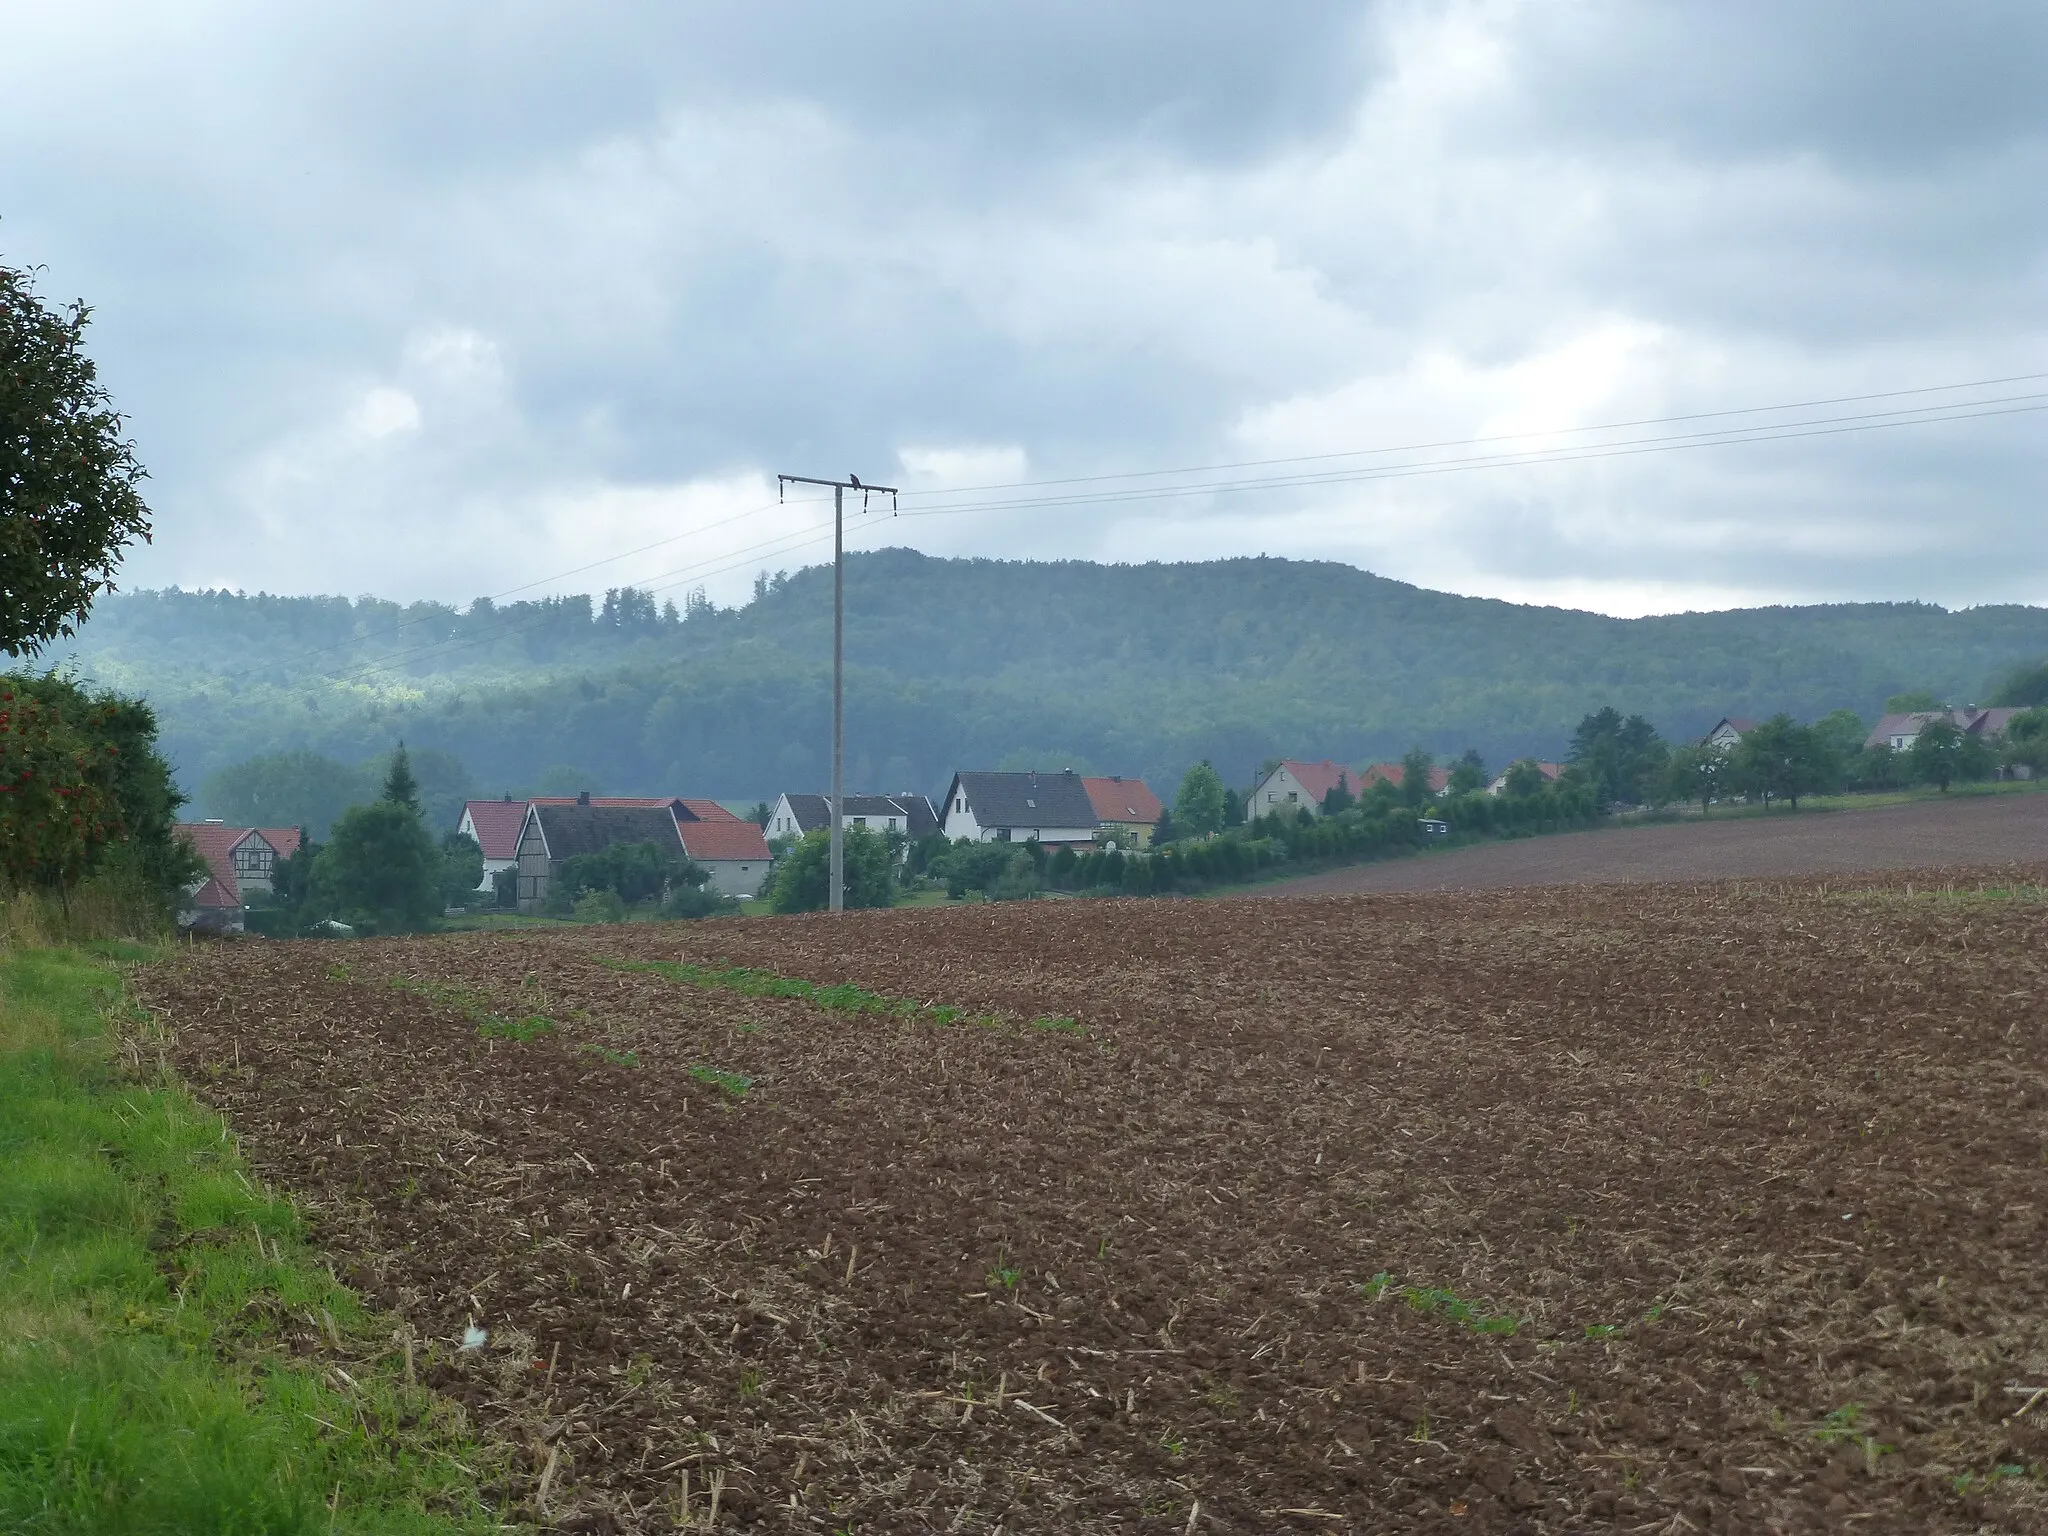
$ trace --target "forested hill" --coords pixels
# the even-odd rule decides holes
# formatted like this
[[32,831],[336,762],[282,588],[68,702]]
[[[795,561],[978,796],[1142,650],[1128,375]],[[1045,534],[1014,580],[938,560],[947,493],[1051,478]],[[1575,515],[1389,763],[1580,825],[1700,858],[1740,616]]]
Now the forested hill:
[[[1260,559],[1141,566],[948,560],[895,549],[848,558],[849,778],[857,787],[940,790],[954,767],[1067,760],[1171,783],[1188,763],[1206,756],[1238,783],[1266,756],[1393,757],[1418,742],[1445,755],[1476,746],[1490,762],[1560,752],[1577,718],[1603,703],[1645,714],[1670,736],[1698,733],[1723,714],[1814,716],[1844,706],[1871,717],[1889,694],[1924,687],[1956,702],[1979,700],[2010,666],[2048,654],[2048,609],[2003,605],[1956,612],[1910,603],[1760,609],[1627,620],[1431,592],[1339,564]],[[752,798],[824,784],[828,749],[830,569],[771,580],[747,607],[662,613],[644,596],[469,607],[168,591],[104,599],[71,654],[87,678],[152,697],[183,781],[195,789],[210,771],[259,753],[304,748],[352,762],[405,741],[458,754],[484,791],[533,787],[554,767],[610,792],[665,791]]]

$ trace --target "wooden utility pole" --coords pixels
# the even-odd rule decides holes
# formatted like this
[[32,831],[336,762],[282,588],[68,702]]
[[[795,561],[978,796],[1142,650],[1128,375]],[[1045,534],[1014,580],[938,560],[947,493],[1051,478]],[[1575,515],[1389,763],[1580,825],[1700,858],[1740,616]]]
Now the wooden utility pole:
[[825,486],[834,490],[834,604],[831,781],[829,803],[830,868],[828,883],[828,909],[836,913],[844,910],[843,710],[843,501],[847,489],[862,491],[864,508],[871,494],[898,495],[897,488],[863,484],[856,475],[838,480],[779,474],[778,491],[790,484]]

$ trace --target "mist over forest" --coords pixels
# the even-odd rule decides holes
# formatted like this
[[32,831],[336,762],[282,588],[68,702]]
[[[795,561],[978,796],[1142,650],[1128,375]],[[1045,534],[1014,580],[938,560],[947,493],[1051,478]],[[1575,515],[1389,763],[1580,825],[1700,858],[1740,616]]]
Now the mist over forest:
[[[1782,607],[1626,619],[1426,591],[1341,564],[1264,558],[1140,566],[943,559],[895,548],[847,558],[848,787],[940,793],[954,768],[1069,764],[1169,783],[1203,757],[1240,785],[1266,757],[1391,758],[1418,744],[1442,756],[1477,748],[1490,764],[1561,753],[1578,718],[1602,704],[1645,715],[1673,739],[1701,733],[1723,714],[1811,718],[1843,706],[1872,718],[1890,694],[1925,689],[1958,703],[1980,699],[2012,665],[2048,654],[2048,610],[2014,605],[1951,611],[1924,602]],[[446,795],[585,788],[612,793],[686,793],[749,800],[822,787],[828,772],[831,594],[829,566],[759,580],[754,601],[732,610],[687,597],[680,608],[638,591],[459,606],[168,590],[106,597],[61,661],[88,680],[151,698],[181,784],[198,796],[211,774],[260,754],[303,752],[362,766],[403,739],[414,753],[445,754]]]

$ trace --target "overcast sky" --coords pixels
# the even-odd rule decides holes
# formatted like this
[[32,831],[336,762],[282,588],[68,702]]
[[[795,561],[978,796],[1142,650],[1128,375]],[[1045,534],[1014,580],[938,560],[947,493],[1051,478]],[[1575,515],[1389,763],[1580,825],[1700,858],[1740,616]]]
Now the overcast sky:
[[[2048,602],[2048,414],[2024,409],[2048,379],[1793,412],[1491,444],[1515,452],[1627,443],[1660,451],[1301,484],[1298,475],[1466,458],[1454,447],[1186,477],[1172,495],[1144,478],[1077,484],[1078,504],[988,507],[1047,493],[938,490],[1490,438],[2048,373],[2048,7],[2035,0],[1713,0],[1709,3],[1171,3],[551,4],[0,3],[0,262],[41,265],[45,296],[93,304],[92,346],[150,465],[158,542],[129,560],[123,583],[448,598],[638,583],[740,600],[755,570],[817,561],[818,505],[775,506],[775,470],[900,482],[927,516],[856,520],[854,547],[1134,561],[1264,553],[1341,559],[1429,587],[1628,613],[1822,599]],[[1934,402],[2005,402],[1961,420],[1661,452],[1666,434],[1915,408]],[[589,571],[559,574],[662,538],[672,542]]]

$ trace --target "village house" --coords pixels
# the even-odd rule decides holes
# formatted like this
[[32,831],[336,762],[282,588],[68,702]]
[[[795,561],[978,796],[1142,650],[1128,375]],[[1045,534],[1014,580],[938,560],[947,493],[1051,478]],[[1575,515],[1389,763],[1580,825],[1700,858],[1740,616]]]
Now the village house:
[[1749,732],[1755,729],[1756,721],[1743,717],[1724,717],[1698,741],[1700,747],[1722,753],[1732,752]]
[[497,875],[516,867],[519,841],[525,820],[526,800],[515,801],[509,794],[498,800],[471,800],[466,802],[456,831],[475,840],[484,856],[484,872],[477,890],[485,892],[493,891]]
[[1362,788],[1358,774],[1347,766],[1331,761],[1282,760],[1254,783],[1246,802],[1247,818],[1300,809],[1315,817],[1321,815],[1324,801],[1331,789],[1341,786],[1355,798]]
[[[1352,792],[1359,795],[1377,783],[1383,782],[1399,790],[1405,782],[1405,767],[1396,761],[1369,764],[1358,772],[1356,789]],[[1431,766],[1428,776],[1428,795],[1441,797],[1448,789],[1451,769],[1440,766]]]
[[761,829],[752,820],[730,814],[713,802],[693,799],[677,801],[672,810],[679,836],[690,859],[709,873],[708,887],[723,895],[743,899],[757,896],[766,881],[772,859]]
[[[896,832],[912,843],[938,830],[938,816],[927,796],[906,792],[889,795],[847,795],[841,816],[845,829],[859,827],[882,834]],[[829,797],[825,795],[783,793],[776,801],[764,832],[771,838],[798,838],[810,832],[830,829]]]
[[1865,748],[1885,746],[1898,753],[1910,750],[1927,724],[1936,720],[1947,720],[1965,733],[1990,739],[2002,736],[2013,716],[2021,712],[2018,708],[1964,708],[1886,714],[1881,717],[1866,739]]
[[[587,807],[596,811],[667,811],[684,854],[711,876],[711,890],[730,897],[756,897],[768,879],[768,843],[759,826],[713,801],[680,795],[579,795],[573,799],[544,795],[527,803],[541,807]],[[526,911],[526,844],[528,820],[520,824],[520,911]],[[610,838],[609,842],[645,842],[645,838]],[[589,847],[574,852],[594,852]]]
[[187,887],[178,920],[181,927],[240,932],[245,930],[246,892],[273,893],[275,864],[297,852],[303,838],[300,828],[233,828],[218,820],[175,824],[173,833],[194,848],[206,865],[207,876]]
[[[1553,762],[1536,761],[1535,766],[1546,782],[1556,782],[1562,773],[1562,766]],[[1487,785],[1486,792],[1491,795],[1498,795],[1504,792],[1509,772],[1504,770]]]
[[1142,779],[1114,775],[1110,776],[1083,776],[1082,781],[1096,815],[1103,838],[1126,850],[1142,850],[1150,847],[1159,822],[1166,812],[1163,805]]
[[942,830],[949,841],[1002,842],[1035,840],[1046,846],[1092,846],[1099,824],[1092,800],[1078,775],[1069,770],[1054,772],[956,772],[940,812]]
[[575,802],[533,801],[527,804],[518,848],[516,900],[519,911],[531,913],[544,910],[552,884],[568,858],[599,852],[618,843],[652,843],[679,861],[686,857],[673,814],[659,805],[600,806],[585,798]]

